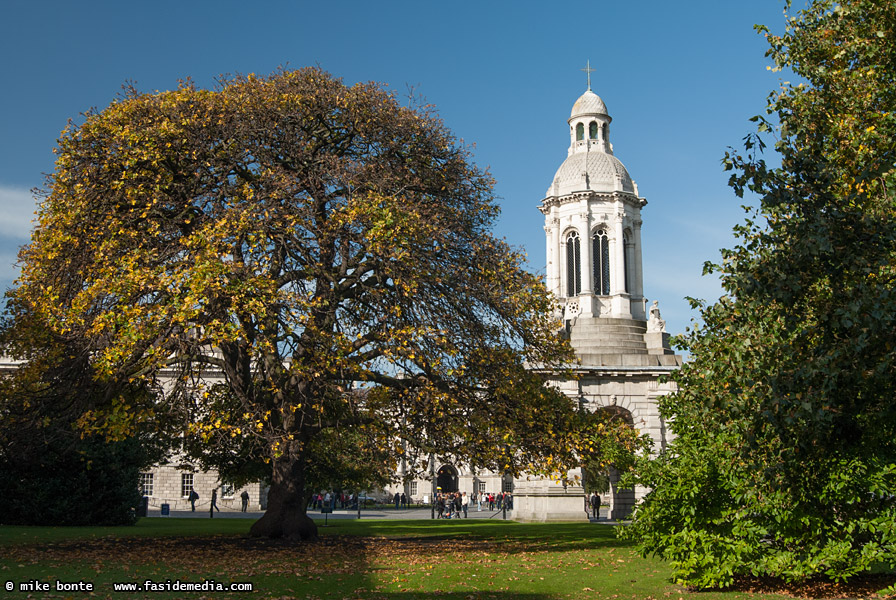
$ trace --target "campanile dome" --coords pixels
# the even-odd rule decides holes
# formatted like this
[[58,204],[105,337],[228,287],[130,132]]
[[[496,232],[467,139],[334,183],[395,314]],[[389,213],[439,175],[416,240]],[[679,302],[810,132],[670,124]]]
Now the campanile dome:
[[611,154],[600,152],[577,152],[569,155],[556,172],[551,186],[547,192],[547,196],[564,196],[570,194],[589,191],[610,193],[617,191],[635,193],[634,184],[627,170],[621,161]]
[[606,106],[602,99],[596,94],[592,90],[588,89],[585,93],[580,96],[575,103],[572,108],[570,119],[582,116],[603,115],[609,117]]

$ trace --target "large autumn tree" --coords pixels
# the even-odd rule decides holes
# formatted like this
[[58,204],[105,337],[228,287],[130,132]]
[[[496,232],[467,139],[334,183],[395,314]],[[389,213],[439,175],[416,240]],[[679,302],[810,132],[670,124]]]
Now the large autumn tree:
[[[814,0],[788,20],[785,34],[773,35],[763,26],[776,67],[793,79],[770,96],[767,114],[756,118],[760,131],[748,137],[745,152],[730,152],[725,161],[738,196],[749,190],[759,196],[755,215],[736,230],[741,244],[723,253],[723,263],[707,267],[720,274],[726,295],[701,309],[703,323],[684,338],[691,357],[675,378],[681,390],[664,401],[661,407],[678,437],[660,459],[644,468],[641,482],[655,488],[638,510],[628,534],[640,540],[641,551],[666,557],[679,580],[697,586],[729,585],[739,575],[770,575],[796,580],[815,575],[844,579],[880,564],[896,564],[896,310],[896,3],[872,0]],[[771,167],[762,157],[764,142],[772,133],[780,167]]]
[[187,82],[175,91],[148,94],[129,89],[106,109],[90,113],[63,133],[32,241],[21,253],[22,274],[13,295],[15,309],[43,323],[60,337],[79,340],[98,379],[112,388],[144,379],[161,392],[153,404],[114,394],[78,419],[84,429],[115,435],[162,414],[182,415],[189,436],[198,436],[222,461],[233,455],[218,451],[229,444],[248,459],[261,453],[270,464],[271,482],[267,513],[251,528],[254,535],[312,538],[317,530],[305,512],[308,474],[339,431],[351,431],[375,458],[385,451],[393,465],[404,457],[409,470],[425,468],[429,453],[460,458],[474,466],[504,472],[562,470],[572,459],[566,434],[574,419],[573,407],[563,395],[545,387],[526,365],[547,368],[570,360],[569,349],[556,338],[550,299],[540,280],[524,269],[524,257],[490,233],[498,213],[491,181],[429,108],[407,109],[379,85],[361,83],[350,87],[317,68],[222,80],[215,90],[201,90]]

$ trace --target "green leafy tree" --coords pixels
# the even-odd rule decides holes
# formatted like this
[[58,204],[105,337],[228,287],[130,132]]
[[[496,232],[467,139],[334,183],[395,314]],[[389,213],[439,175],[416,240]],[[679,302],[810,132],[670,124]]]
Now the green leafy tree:
[[[545,385],[526,365],[550,368],[571,361],[571,350],[555,336],[550,297],[539,279],[525,270],[523,256],[489,233],[498,213],[489,176],[472,165],[468,153],[428,108],[407,109],[376,84],[348,85],[315,68],[223,80],[215,90],[199,90],[187,82],[175,91],[145,95],[129,88],[117,102],[65,130],[31,244],[21,252],[22,274],[13,298],[64,339],[80,339],[100,382],[112,386],[144,380],[164,391],[156,406],[143,408],[111,393],[111,403],[80,418],[85,430],[115,434],[126,430],[155,411],[183,415],[190,433],[206,442],[212,463],[229,461],[219,450],[228,438],[248,458],[262,452],[272,478],[266,514],[252,526],[253,535],[312,538],[317,530],[304,510],[311,490],[309,476],[326,438],[350,430],[373,449],[387,452],[393,465],[413,447],[408,467],[421,469],[429,452],[461,458],[476,467],[504,471],[561,471],[575,460],[569,438],[576,412],[568,399]],[[225,385],[226,399],[214,387]]]
[[596,492],[603,495],[611,490],[611,482],[617,475],[628,476],[633,472],[638,457],[647,455],[651,451],[652,443],[649,434],[638,434],[629,414],[606,408],[591,413],[585,412],[580,414],[581,422],[576,428],[579,433],[577,451],[582,460],[583,483],[585,493]]
[[[0,479],[3,483],[3,509],[0,520],[4,524],[40,525],[117,525],[134,523],[140,498],[138,487],[139,471],[161,457],[165,450],[143,424],[132,429],[127,437],[108,439],[104,436],[86,435],[75,425],[83,413],[104,404],[108,387],[95,385],[89,365],[77,347],[66,345],[38,322],[21,315],[15,322],[7,320],[0,334],[0,343],[5,355],[23,360],[18,368],[0,378]],[[138,382],[116,390],[116,394],[133,405],[150,403],[151,393]]]
[[[896,3],[865,0],[815,0],[789,20],[784,35],[766,33],[777,69],[792,71],[794,78],[770,96],[766,116],[756,118],[759,132],[746,138],[744,153],[730,152],[724,161],[738,196],[748,190],[758,195],[759,205],[747,222],[735,229],[741,244],[723,253],[723,262],[706,268],[719,274],[726,293],[715,305],[700,305],[703,322],[682,339],[692,357],[675,377],[680,391],[662,401],[662,410],[677,436],[666,454],[642,468],[641,481],[654,489],[639,509],[627,534],[639,540],[641,551],[666,557],[680,581],[700,587],[726,585],[739,575],[771,575],[793,580],[819,575],[843,580],[880,563],[896,565],[896,404],[892,401],[896,382],[896,210]],[[772,132],[781,167],[772,168],[761,158],[765,139]]]

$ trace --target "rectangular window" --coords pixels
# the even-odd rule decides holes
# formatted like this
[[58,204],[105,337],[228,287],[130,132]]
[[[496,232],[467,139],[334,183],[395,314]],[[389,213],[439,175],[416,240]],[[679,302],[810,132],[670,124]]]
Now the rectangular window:
[[140,473],[139,486],[140,491],[142,496],[153,496],[154,473]]
[[234,485],[230,483],[222,483],[222,498],[234,498],[235,489]]
[[484,481],[479,481],[478,484],[478,492],[481,493],[485,493],[486,491],[486,482]]
[[513,492],[513,479],[505,477],[502,482],[502,492]]
[[187,499],[190,495],[190,492],[193,491],[193,473],[188,473],[186,474],[182,474],[181,489],[182,497]]
[[411,481],[409,487],[409,492],[411,497],[413,497],[417,495],[418,491],[418,482],[416,481]]

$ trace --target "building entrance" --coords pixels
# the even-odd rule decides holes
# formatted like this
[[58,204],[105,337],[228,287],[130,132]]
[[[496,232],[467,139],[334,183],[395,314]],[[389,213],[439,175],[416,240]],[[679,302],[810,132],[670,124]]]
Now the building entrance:
[[458,492],[458,476],[457,471],[452,465],[444,465],[439,468],[437,475],[437,486],[442,493]]

